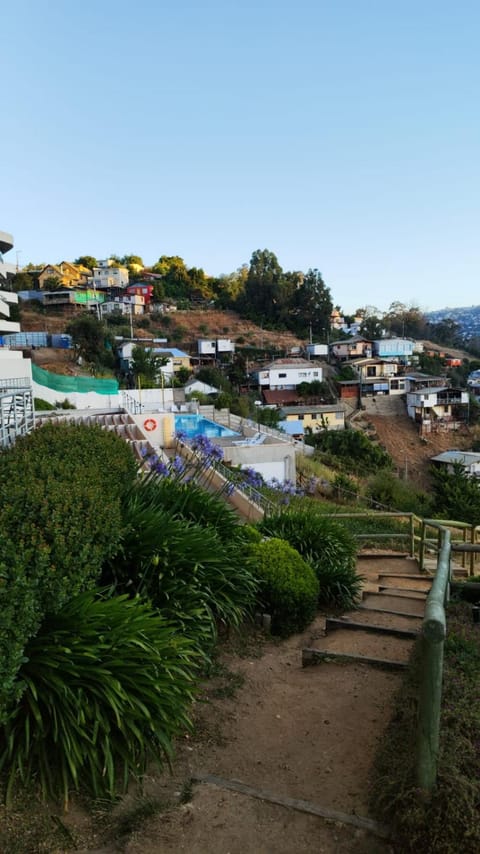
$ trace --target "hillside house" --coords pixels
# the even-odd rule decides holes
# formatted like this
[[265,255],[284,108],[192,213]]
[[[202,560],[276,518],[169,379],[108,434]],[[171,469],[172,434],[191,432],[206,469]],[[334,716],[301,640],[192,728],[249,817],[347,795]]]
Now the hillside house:
[[322,381],[323,377],[322,369],[320,365],[301,358],[295,359],[284,358],[275,360],[252,374],[257,382],[261,390],[266,389],[275,390],[294,389],[300,384],[305,382],[310,383],[314,381]]
[[120,288],[125,289],[129,283],[129,275],[128,268],[123,266],[119,266],[111,259],[98,261],[98,266],[93,268],[93,276],[90,281],[91,285],[95,288],[101,289],[114,288]]
[[426,433],[441,430],[452,430],[457,429],[468,421],[469,411],[469,397],[468,392],[458,388],[451,388],[444,385],[439,387],[426,387],[407,393],[407,408],[408,414],[420,427],[422,433]]
[[449,473],[453,473],[455,464],[460,464],[468,475],[474,477],[480,477],[480,453],[465,451],[453,450],[449,450],[431,458],[431,462],[438,467],[446,467]]
[[87,268],[80,265],[75,265],[69,262],[63,261],[59,264],[48,264],[42,269],[38,275],[38,284],[40,289],[43,289],[49,280],[55,279],[58,283],[58,287],[69,288],[82,287],[87,285],[88,281],[93,272]]
[[308,430],[315,432],[323,429],[332,430],[340,430],[345,429],[345,408],[340,404],[326,404],[324,405],[316,405],[284,406],[281,411],[282,419],[279,425],[282,429],[290,435],[303,435]]
[[119,313],[130,316],[131,315],[136,316],[144,314],[145,310],[145,304],[143,295],[137,294],[126,294],[123,296],[106,300],[100,307],[102,316],[105,314]]
[[382,338],[373,341],[373,352],[379,358],[401,361],[404,364],[409,364],[412,359],[414,344],[413,340],[402,338]]
[[127,285],[126,292],[128,295],[141,296],[143,299],[145,307],[149,305],[152,299],[153,295],[153,285],[149,284],[141,283]]
[[371,358],[373,353],[373,346],[372,341],[360,336],[333,342],[329,345],[330,353],[333,358],[340,362],[348,361],[353,359],[364,358]]
[[435,388],[440,386],[445,387],[451,384],[450,379],[446,377],[436,377],[420,372],[410,372],[404,376],[405,382],[405,389],[407,393],[416,391],[423,388],[427,388],[431,387]]
[[399,375],[401,367],[398,362],[372,358],[370,359],[357,360],[352,363],[352,367],[358,372],[361,383],[361,395],[374,396],[378,394],[401,394],[405,393],[405,378]]

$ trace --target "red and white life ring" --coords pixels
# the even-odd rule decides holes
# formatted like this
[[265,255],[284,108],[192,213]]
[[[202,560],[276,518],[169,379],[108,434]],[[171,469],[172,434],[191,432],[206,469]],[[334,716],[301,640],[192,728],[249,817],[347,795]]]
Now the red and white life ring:
[[153,431],[157,428],[157,424],[156,420],[152,418],[149,418],[144,421],[143,425],[145,430],[149,432]]

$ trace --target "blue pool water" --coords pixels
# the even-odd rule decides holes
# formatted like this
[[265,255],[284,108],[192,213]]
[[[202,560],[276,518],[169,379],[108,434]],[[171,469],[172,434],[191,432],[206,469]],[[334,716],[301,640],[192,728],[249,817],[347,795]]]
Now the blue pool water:
[[181,431],[186,434],[187,438],[192,438],[198,435],[202,435],[211,438],[228,437],[239,436],[240,434],[228,428],[218,424],[198,415],[175,415],[175,432]]

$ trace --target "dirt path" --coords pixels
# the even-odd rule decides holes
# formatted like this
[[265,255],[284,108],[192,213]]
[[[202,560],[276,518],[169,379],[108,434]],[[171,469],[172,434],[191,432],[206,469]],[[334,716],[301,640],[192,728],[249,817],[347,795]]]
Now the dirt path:
[[[277,797],[299,799],[322,808],[365,818],[369,816],[368,793],[373,757],[392,712],[393,699],[401,683],[401,673],[372,668],[364,664],[327,662],[315,667],[302,668],[302,648],[321,645],[324,636],[325,618],[320,615],[304,634],[279,642],[259,636],[225,644],[215,677],[206,682],[195,708],[195,733],[180,742],[173,774],[153,775],[146,778],[141,800],[164,805],[150,818],[143,820],[133,833],[118,838],[118,828],[139,801],[133,791],[109,817],[108,826],[90,827],[82,838],[90,841],[81,854],[113,854],[120,851],[130,854],[247,854],[386,854],[392,850],[387,842],[365,829],[333,821],[230,790],[227,786],[191,780],[209,774],[228,782],[235,781]],[[370,578],[378,569],[378,560],[362,561],[359,570]],[[78,830],[78,816],[69,819]]]

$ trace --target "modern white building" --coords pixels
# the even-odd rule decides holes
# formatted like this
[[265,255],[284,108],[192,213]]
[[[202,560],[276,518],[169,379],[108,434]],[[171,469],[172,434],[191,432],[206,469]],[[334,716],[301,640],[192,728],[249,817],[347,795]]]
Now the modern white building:
[[303,382],[310,383],[314,381],[322,381],[323,375],[321,366],[317,363],[313,363],[304,359],[291,359],[285,358],[276,360],[257,371],[254,376],[256,377],[259,387],[263,389],[278,390],[294,389]]
[[5,283],[8,277],[15,274],[16,270],[16,266],[14,264],[10,264],[4,261],[4,254],[5,254],[12,249],[14,244],[12,235],[5,232],[0,231],[0,285]]
[[127,287],[129,282],[129,275],[127,267],[117,266],[112,259],[98,261],[98,266],[93,268],[93,277],[91,283],[93,287],[101,289],[114,287],[123,288]]
[[[13,444],[18,436],[24,435],[32,430],[34,426],[34,413],[33,404],[31,359],[24,358],[22,350],[13,350],[3,345],[0,349],[0,448],[5,448]],[[20,332],[20,324],[6,319],[10,314],[10,305],[18,303],[18,294],[0,290],[0,335],[4,332]]]

